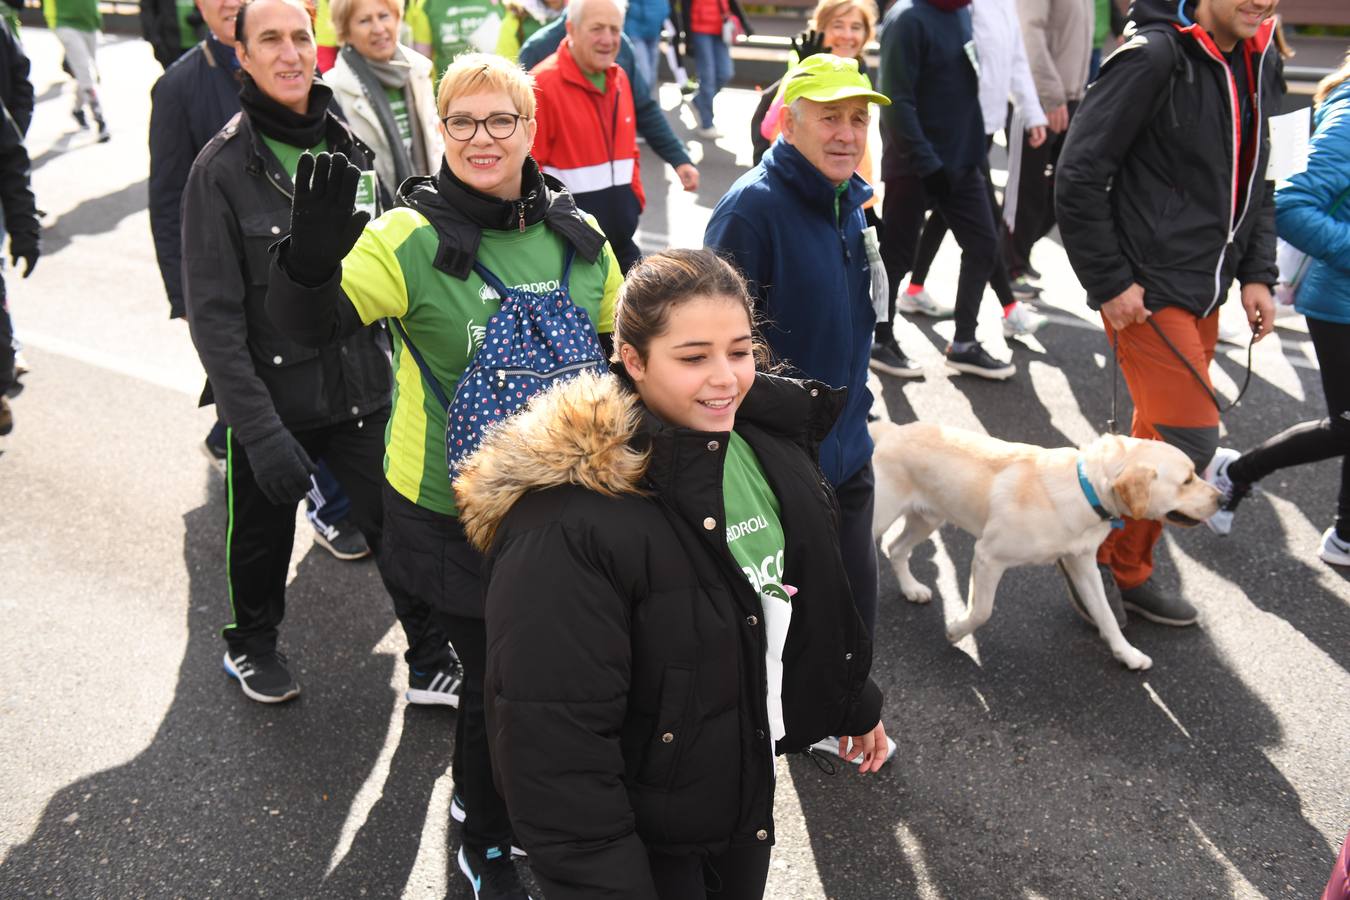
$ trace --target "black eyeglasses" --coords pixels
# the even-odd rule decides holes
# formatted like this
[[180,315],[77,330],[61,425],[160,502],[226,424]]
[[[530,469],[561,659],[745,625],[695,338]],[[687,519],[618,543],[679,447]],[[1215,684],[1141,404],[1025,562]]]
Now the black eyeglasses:
[[511,137],[517,129],[519,120],[529,118],[521,114],[509,113],[495,113],[485,118],[479,119],[464,115],[454,115],[445,117],[441,120],[449,136],[457,141],[466,142],[474,139],[480,125],[485,128],[488,135],[494,139],[503,140]]

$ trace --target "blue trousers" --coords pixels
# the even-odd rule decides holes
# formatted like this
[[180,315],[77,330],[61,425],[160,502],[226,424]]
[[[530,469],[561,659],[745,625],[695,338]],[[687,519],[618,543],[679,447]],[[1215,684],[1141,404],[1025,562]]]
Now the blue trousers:
[[713,128],[713,101],[717,93],[730,81],[734,70],[729,48],[719,35],[692,33],[689,38],[694,52],[697,75],[699,82],[698,90],[693,99],[693,104],[698,115],[700,127]]

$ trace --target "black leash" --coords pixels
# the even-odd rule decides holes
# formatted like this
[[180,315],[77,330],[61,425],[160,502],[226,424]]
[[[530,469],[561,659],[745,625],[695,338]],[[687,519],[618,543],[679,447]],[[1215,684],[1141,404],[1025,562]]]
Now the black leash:
[[[1243,383],[1237,395],[1226,407],[1215,392],[1191,363],[1179,350],[1150,316],[1146,320],[1158,336],[1186,368],[1212,401],[1221,415],[1234,409],[1239,405],[1251,382],[1253,365],[1253,351],[1256,334],[1252,333],[1247,346],[1246,371]],[[1118,356],[1118,335],[1110,340],[1113,355],[1111,415],[1107,422],[1109,433],[1117,434],[1118,379],[1120,366]]]

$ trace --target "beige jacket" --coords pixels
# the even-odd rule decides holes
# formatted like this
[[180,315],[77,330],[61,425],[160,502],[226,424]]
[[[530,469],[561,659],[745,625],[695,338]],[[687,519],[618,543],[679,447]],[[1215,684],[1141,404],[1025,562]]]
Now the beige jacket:
[[[377,115],[364,94],[359,80],[339,52],[336,63],[323,77],[323,81],[332,89],[352,132],[374,151],[377,176],[392,198],[400,186],[395,181],[395,169],[389,141],[380,126]],[[426,152],[432,171],[415,175],[435,174],[445,150],[440,135],[432,78],[432,62],[409,47],[399,44],[399,50],[412,67],[411,83],[415,111],[420,117]]]
[[1094,9],[1093,0],[1018,0],[1018,9],[1027,57],[1042,107],[1047,112],[1073,101],[1081,100],[1085,92],[1093,43]]

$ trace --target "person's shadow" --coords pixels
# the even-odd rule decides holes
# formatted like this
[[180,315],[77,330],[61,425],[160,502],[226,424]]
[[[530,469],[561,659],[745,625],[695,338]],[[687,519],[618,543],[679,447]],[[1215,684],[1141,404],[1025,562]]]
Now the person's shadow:
[[387,897],[400,895],[414,866],[425,819],[449,816],[448,809],[428,809],[433,783],[449,767],[455,713],[443,708],[394,710],[404,684],[392,685],[402,640],[380,644],[396,621],[373,563],[340,563],[316,547],[302,559],[290,587],[280,643],[304,692],[298,699],[275,707],[249,701],[223,672],[220,629],[229,616],[224,575],[225,526],[222,508],[213,501],[184,515],[184,555],[190,582],[187,643],[173,699],[150,746],[126,764],[81,779],[54,794],[29,840],[14,848],[0,868],[0,896],[118,897],[125,896]]

